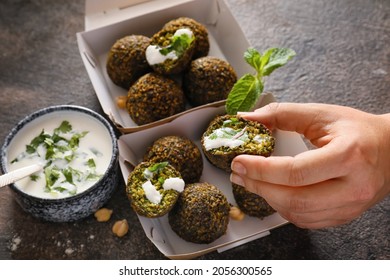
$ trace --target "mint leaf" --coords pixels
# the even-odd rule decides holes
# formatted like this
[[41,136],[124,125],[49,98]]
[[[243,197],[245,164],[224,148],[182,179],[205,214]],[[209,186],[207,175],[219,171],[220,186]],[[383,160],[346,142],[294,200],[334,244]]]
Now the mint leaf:
[[254,68],[257,72],[261,72],[262,62],[262,57],[261,55],[256,49],[252,48],[248,48],[246,52],[244,54],[244,58],[247,63]]
[[264,88],[264,83],[262,79],[264,76],[268,76],[276,69],[286,64],[289,60],[295,56],[295,51],[287,48],[272,48],[268,49],[262,54],[253,48],[248,48],[244,55],[245,61],[256,70],[256,75],[246,74],[237,81],[230,92],[227,98],[225,108],[227,113],[233,115],[240,111],[251,111],[256,104]]
[[233,115],[237,114],[237,112],[242,111],[249,111],[252,109],[263,90],[263,85],[260,79],[250,74],[246,74],[238,80],[233,87],[228,97],[226,104],[226,109],[227,113]]
[[291,59],[296,55],[295,51],[285,48],[273,48],[268,50],[267,50],[263,57],[264,61],[265,59],[267,60],[263,67],[262,68],[262,76],[267,76],[271,74],[274,70],[284,65]]

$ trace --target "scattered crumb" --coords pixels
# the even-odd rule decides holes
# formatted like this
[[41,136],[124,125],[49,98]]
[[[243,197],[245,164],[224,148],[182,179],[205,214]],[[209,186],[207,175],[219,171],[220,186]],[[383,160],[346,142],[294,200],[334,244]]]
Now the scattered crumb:
[[66,256],[67,255],[71,255],[75,250],[71,248],[67,248],[65,251]]
[[19,246],[22,240],[18,235],[16,235],[12,238],[12,242],[10,247],[11,251],[13,251],[17,250],[18,246]]

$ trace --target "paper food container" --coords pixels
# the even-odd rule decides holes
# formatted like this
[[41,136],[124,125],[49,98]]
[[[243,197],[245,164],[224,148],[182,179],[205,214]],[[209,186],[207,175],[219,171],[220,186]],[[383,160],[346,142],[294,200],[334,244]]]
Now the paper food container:
[[221,105],[224,101],[209,104],[194,108],[188,105],[185,112],[149,124],[138,126],[130,117],[126,110],[117,108],[116,97],[127,95],[127,91],[112,82],[106,72],[106,65],[107,55],[113,44],[119,39],[128,35],[144,35],[150,37],[161,29],[164,24],[173,19],[184,16],[192,18],[205,25],[209,34],[210,48],[209,55],[221,58],[229,62],[235,70],[238,77],[253,70],[244,61],[243,55],[249,44],[242,31],[225,2],[221,0],[109,0],[86,0],[85,31],[77,33],[77,40],[81,56],[95,91],[105,114],[107,114],[122,133],[129,133],[151,127],[168,122],[183,114],[209,106],[213,107]]
[[[210,244],[197,244],[185,241],[173,232],[168,222],[167,214],[160,218],[147,218],[139,216],[140,221],[147,236],[164,255],[172,259],[187,259],[196,257],[214,250],[223,251],[269,234],[270,230],[288,223],[279,214],[275,213],[263,219],[247,216],[241,221],[230,220],[226,234]],[[153,141],[163,136],[174,135],[184,136],[190,139],[201,149],[200,140],[210,121],[216,116],[225,112],[224,106],[200,109],[178,117],[174,120],[168,123],[145,130],[123,135],[118,139],[119,147],[119,161],[125,183],[134,165],[141,162],[144,154]],[[229,179],[229,174],[211,165],[202,152],[204,167],[200,181],[210,183],[216,186],[224,193],[231,204],[236,205],[232,192],[232,185]],[[307,150],[307,148],[300,135],[292,132],[280,131],[275,131],[276,145],[273,155],[293,156]],[[259,107],[274,101],[274,97],[270,94],[263,94]]]

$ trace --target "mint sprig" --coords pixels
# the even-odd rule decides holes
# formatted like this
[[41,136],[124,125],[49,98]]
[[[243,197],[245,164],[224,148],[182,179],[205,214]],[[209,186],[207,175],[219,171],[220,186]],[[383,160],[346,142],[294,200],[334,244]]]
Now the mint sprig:
[[244,55],[245,61],[256,70],[256,74],[245,74],[236,82],[228,96],[225,107],[228,114],[234,115],[241,111],[251,111],[255,105],[263,91],[264,85],[263,77],[268,76],[275,70],[286,64],[291,59],[297,54],[290,48],[272,48],[268,49],[262,54],[253,48],[248,48]]

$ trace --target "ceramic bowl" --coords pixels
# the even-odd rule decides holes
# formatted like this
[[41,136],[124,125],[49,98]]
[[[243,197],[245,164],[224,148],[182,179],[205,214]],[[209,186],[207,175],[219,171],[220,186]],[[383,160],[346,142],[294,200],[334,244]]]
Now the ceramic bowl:
[[[94,146],[98,149],[103,149],[104,153],[99,151],[99,156],[105,157],[104,162],[100,167],[99,177],[88,187],[83,190],[78,190],[70,196],[58,195],[58,197],[56,192],[54,197],[45,197],[45,181],[45,172],[41,171],[42,181],[38,185],[43,191],[43,195],[29,192],[27,188],[21,187],[21,181],[9,185],[17,201],[21,208],[35,217],[45,221],[56,222],[72,222],[87,217],[103,206],[111,197],[116,187],[119,173],[118,154],[118,147],[115,133],[109,122],[100,115],[93,111],[84,107],[69,105],[60,105],[45,108],[35,112],[21,120],[11,131],[6,138],[1,151],[1,169],[2,173],[6,173],[14,169],[15,158],[22,142],[29,144],[31,140],[44,129],[52,129],[47,127],[53,126],[58,127],[50,122],[55,121],[65,120],[79,128],[92,138],[88,138],[88,145]],[[21,180],[29,180],[34,181],[29,177]],[[96,170],[98,170],[98,164],[96,164]],[[36,191],[37,186],[33,187]]]

